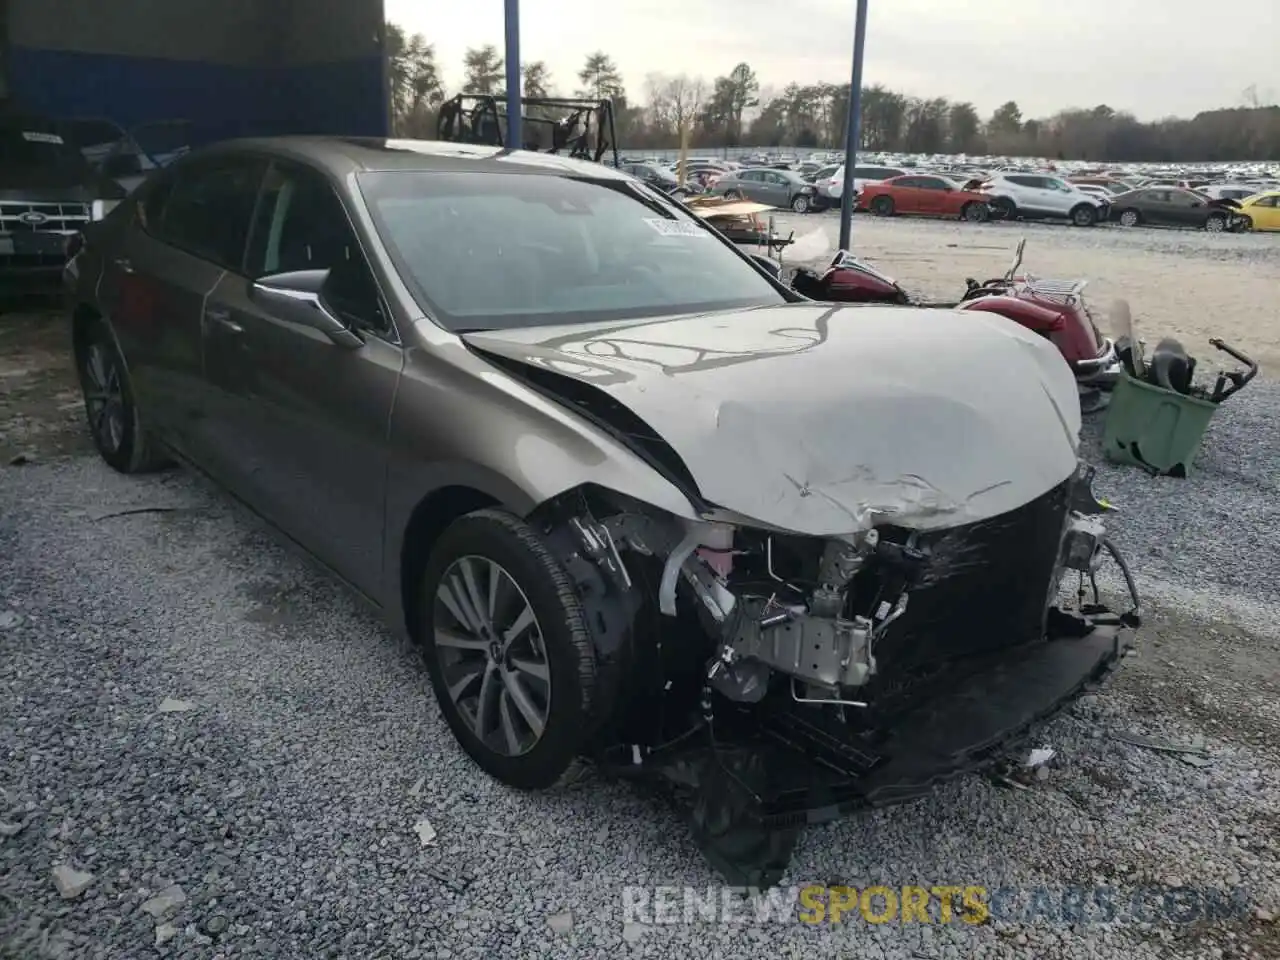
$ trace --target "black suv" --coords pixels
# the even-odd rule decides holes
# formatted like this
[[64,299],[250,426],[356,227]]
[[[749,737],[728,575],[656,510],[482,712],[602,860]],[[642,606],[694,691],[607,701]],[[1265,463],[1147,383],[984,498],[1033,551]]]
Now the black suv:
[[6,112],[0,113],[0,290],[58,280],[73,240],[91,222],[102,218],[111,207],[127,194],[123,187],[92,167],[79,149],[65,141],[57,124],[49,119]]

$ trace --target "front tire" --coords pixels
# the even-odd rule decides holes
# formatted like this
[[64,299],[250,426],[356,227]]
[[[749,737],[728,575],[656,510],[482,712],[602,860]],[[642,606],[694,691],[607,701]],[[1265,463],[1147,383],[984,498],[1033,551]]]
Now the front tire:
[[569,575],[533,529],[511,514],[487,508],[467,515],[452,523],[437,541],[424,572],[420,605],[423,648],[439,708],[461,746],[482,769],[508,786],[529,790],[550,788],[573,770],[594,728],[592,711],[596,685],[596,660],[583,609]]
[[796,214],[805,214],[809,212],[810,206],[810,202],[808,197],[804,195],[798,195],[792,199],[791,208]]
[[1095,225],[1097,221],[1098,215],[1096,208],[1087,204],[1082,203],[1073,208],[1070,213],[1070,218],[1073,225],[1079,227],[1090,227]]
[[883,217],[889,217],[894,215],[895,209],[895,203],[891,197],[881,195],[876,197],[871,201],[870,208],[875,215]]
[[990,206],[996,213],[1000,219],[1010,221],[1015,220],[1018,216],[1018,211],[1016,203],[1013,200],[1006,197],[997,197],[991,201]]
[[963,207],[961,213],[962,219],[968,222],[982,223],[987,221],[990,216],[990,212],[989,208],[986,204],[977,202],[969,202]]
[[1205,223],[1204,229],[1208,232],[1224,232],[1227,225],[1227,218],[1219,213],[1208,217]]
[[730,189],[723,195],[726,200],[733,200],[735,201],[744,199],[744,196],[740,190],[734,189]]
[[103,321],[95,319],[86,326],[83,338],[75,346],[76,363],[90,435],[101,458],[114,469],[126,475],[153,472],[170,466],[170,461],[143,424],[126,366],[110,330]]

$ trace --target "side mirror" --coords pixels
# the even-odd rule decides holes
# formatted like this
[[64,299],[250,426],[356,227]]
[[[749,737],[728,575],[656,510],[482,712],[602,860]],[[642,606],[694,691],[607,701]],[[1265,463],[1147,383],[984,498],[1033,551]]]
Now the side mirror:
[[269,275],[251,282],[249,296],[261,308],[280,319],[318,330],[336,344],[354,350],[364,345],[364,341],[325,305],[322,292],[329,275],[329,270],[305,270]]
[[755,254],[749,254],[752,260],[774,278],[780,280],[781,276],[781,265],[778,261],[766,256]]

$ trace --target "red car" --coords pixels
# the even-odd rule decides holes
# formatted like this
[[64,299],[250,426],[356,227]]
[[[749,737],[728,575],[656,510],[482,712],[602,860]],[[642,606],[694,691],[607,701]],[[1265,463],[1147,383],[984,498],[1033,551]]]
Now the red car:
[[870,211],[881,216],[908,214],[959,218],[974,222],[984,222],[991,217],[988,195],[963,189],[957,182],[935,175],[908,174],[865,186],[858,200],[857,209]]

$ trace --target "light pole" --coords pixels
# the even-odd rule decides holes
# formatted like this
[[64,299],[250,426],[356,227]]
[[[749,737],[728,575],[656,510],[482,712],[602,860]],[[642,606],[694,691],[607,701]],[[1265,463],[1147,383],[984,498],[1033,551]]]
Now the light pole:
[[865,39],[868,0],[857,0],[852,73],[847,115],[844,171],[841,202],[841,218],[839,248],[847,251],[850,247],[854,199],[853,194],[854,172],[860,136],[862,70]]
[[522,137],[521,90],[522,76],[519,45],[519,0],[505,0],[505,58],[506,80],[506,106],[507,120],[506,143],[507,149],[521,149],[523,145]]

